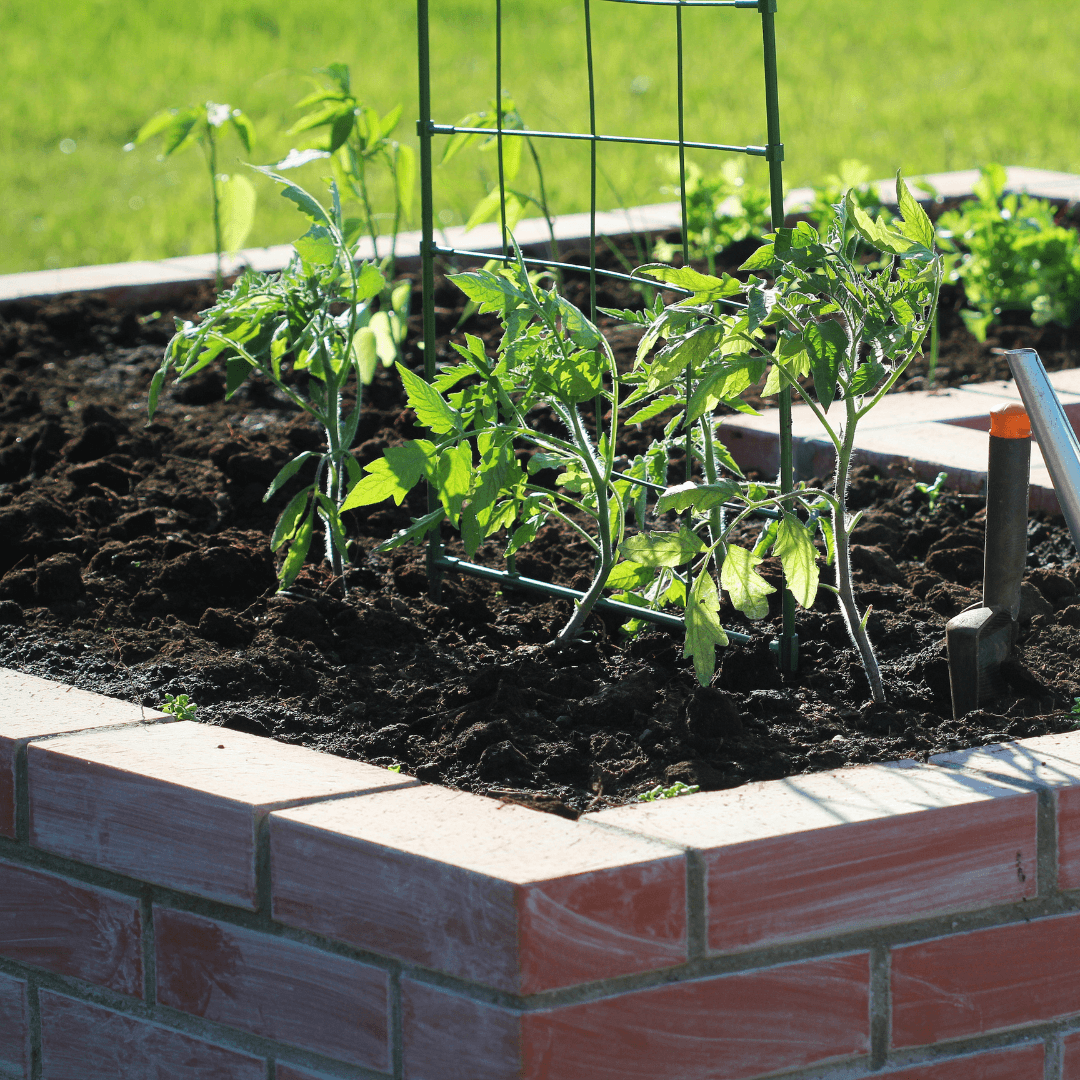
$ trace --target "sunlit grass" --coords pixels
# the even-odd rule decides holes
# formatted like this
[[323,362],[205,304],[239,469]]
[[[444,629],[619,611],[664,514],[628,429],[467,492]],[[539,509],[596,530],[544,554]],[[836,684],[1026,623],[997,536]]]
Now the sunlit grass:
[[[213,99],[241,106],[256,122],[259,138],[252,160],[273,162],[298,140],[285,136],[310,69],[338,59],[352,64],[355,87],[382,112],[400,100],[406,108],[398,137],[415,142],[416,99],[415,8],[409,0],[389,5],[370,0],[246,3],[217,0],[87,0],[59,5],[10,0],[0,7],[0,38],[5,44],[5,90],[0,102],[0,272],[201,252],[213,246],[204,167],[196,152],[160,163],[153,143],[126,154],[121,149],[147,117],[162,108]],[[828,0],[781,0],[777,18],[785,174],[790,186],[813,182],[851,156],[868,161],[877,176],[968,167],[992,161],[1080,172],[1080,9],[1033,0]],[[598,126],[602,132],[675,137],[675,15],[668,10],[593,0]],[[685,10],[687,138],[736,143],[765,141],[759,18],[753,11]],[[505,0],[504,78],[530,126],[585,131],[588,123],[582,1]],[[448,123],[487,102],[494,90],[493,0],[431,0],[435,119]],[[600,147],[598,197],[601,207],[661,200],[662,173],[654,150]],[[437,176],[435,200],[444,223],[461,221],[495,172],[492,155],[465,152]],[[562,213],[588,206],[588,146],[542,143],[551,204]],[[256,178],[262,200],[251,245],[278,243],[295,238],[301,219],[262,178]],[[322,170],[313,164],[302,180],[317,186]],[[230,141],[221,168],[238,167]]]

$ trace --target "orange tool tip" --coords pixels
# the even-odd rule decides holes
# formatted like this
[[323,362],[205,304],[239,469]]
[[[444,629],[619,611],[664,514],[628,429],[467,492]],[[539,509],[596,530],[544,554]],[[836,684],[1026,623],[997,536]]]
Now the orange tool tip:
[[991,410],[990,417],[990,435],[1001,438],[1010,439],[1026,439],[1031,437],[1031,428],[1029,418],[1022,404],[1016,403],[1011,403]]

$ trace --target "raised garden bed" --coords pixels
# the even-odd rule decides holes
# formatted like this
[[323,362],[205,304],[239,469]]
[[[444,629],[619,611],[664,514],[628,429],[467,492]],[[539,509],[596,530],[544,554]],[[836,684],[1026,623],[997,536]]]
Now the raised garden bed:
[[[1058,519],[1033,519],[1029,561],[1033,569],[1020,650],[1008,669],[1009,693],[995,713],[950,719],[944,621],[974,600],[981,567],[980,498],[946,494],[932,511],[910,476],[857,475],[852,504],[868,511],[855,536],[858,576],[890,687],[889,707],[867,707],[867,688],[829,595],[800,615],[804,662],[797,677],[780,678],[767,651],[774,620],[749,625],[729,606],[721,612],[724,625],[754,632],[750,644],[727,649],[712,688],[698,688],[674,635],[656,629],[626,640],[613,618],[593,617],[591,639],[564,653],[545,648],[566,615],[567,603],[508,593],[473,578],[450,578],[439,603],[428,600],[422,554],[414,549],[374,555],[371,548],[423,510],[418,501],[351,514],[357,546],[347,602],[332,588],[325,566],[307,567],[287,597],[277,596],[267,537],[289,488],[266,505],[261,494],[284,460],[317,446],[318,434],[285,400],[253,380],[226,403],[222,377],[212,369],[167,393],[153,425],[144,427],[146,390],[176,313],[188,317],[211,300],[206,289],[186,294],[157,315],[146,301],[114,305],[88,296],[5,304],[0,327],[3,444],[0,448],[0,663],[153,705],[184,692],[200,705],[199,719],[386,765],[400,765],[407,775],[468,790],[530,798],[570,814],[627,800],[656,785],[681,780],[709,790],[839,765],[914,756],[1072,727],[1068,708],[1080,690],[1080,580],[1069,535]],[[943,297],[938,381],[949,385],[1002,376],[1002,348],[1036,347],[1051,370],[1080,360],[1080,336],[1013,314],[980,346],[957,317],[963,298],[954,286]],[[390,443],[419,434],[394,378],[382,372],[367,394],[357,458],[366,464]],[[517,562],[520,573],[579,588],[587,578],[592,555],[571,535],[549,527]],[[436,296],[443,359],[460,312],[460,293],[444,281]],[[618,308],[641,302],[633,289],[604,282],[598,302]],[[613,340],[621,358],[632,352],[636,336],[616,329]],[[644,448],[649,434],[629,429],[625,452]],[[415,315],[405,361],[419,366]],[[499,548],[489,542],[479,560],[501,566]],[[475,317],[468,328],[489,336],[493,325]],[[576,301],[587,287],[583,278],[567,286]],[[925,373],[913,369],[907,387],[924,386]],[[766,561],[763,571],[779,584],[779,568]]]

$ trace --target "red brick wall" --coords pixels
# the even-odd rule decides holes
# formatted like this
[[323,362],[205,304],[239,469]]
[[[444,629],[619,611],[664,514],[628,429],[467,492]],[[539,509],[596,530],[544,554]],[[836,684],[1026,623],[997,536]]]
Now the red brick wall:
[[434,788],[374,767],[193,723],[0,670],[0,1076],[4,1080],[589,1080],[745,1080],[767,1076],[806,1080],[1080,1080],[1080,910],[1080,734],[1042,738],[916,763],[863,767],[595,813],[575,823],[477,796]]

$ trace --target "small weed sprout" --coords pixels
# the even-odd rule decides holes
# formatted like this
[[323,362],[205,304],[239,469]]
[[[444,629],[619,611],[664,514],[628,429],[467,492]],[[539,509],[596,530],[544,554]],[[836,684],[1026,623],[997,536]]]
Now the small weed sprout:
[[160,711],[173,715],[179,721],[196,720],[197,706],[186,693],[177,695],[166,695]]
[[937,503],[943,493],[944,487],[944,483],[948,476],[948,472],[942,471],[937,474],[933,483],[919,482],[915,484],[915,488],[921,493],[927,496],[929,512],[933,513]]
[[160,134],[164,139],[163,159],[197,144],[204,152],[210,176],[216,260],[216,288],[220,292],[223,286],[222,269],[222,251],[233,252],[241,248],[253,225],[256,205],[256,192],[252,182],[241,174],[218,174],[218,141],[220,129],[227,124],[232,127],[246,151],[250,153],[255,141],[255,128],[250,119],[240,110],[209,101],[203,106],[164,110],[147,121],[125,149],[129,150]]
[[638,801],[645,802],[652,802],[661,799],[669,799],[696,793],[700,790],[699,785],[687,785],[681,781],[677,781],[667,788],[662,785],[658,785],[646,792],[642,793],[637,796]]
[[[332,184],[333,205],[329,211],[303,189],[265,167],[258,170],[283,186],[282,195],[293,202],[313,222],[310,230],[294,242],[294,256],[279,276],[249,271],[196,322],[179,322],[149,391],[148,412],[152,419],[165,378],[174,369],[178,380],[185,380],[217,360],[225,363],[227,397],[231,397],[255,371],[323,427],[327,449],[321,454],[306,450],[284,465],[263,496],[266,502],[304,468],[314,466],[314,476],[289,501],[278,520],[271,539],[271,550],[287,549],[279,573],[280,587],[287,588],[300,572],[312,543],[316,515],[323,525],[326,556],[336,577],[343,578],[348,546],[340,514],[347,487],[360,478],[360,468],[350,450],[360,423],[362,387],[373,379],[378,361],[377,336],[369,325],[374,313],[373,302],[385,286],[384,276],[374,264],[356,265],[345,233],[337,184]],[[346,397],[348,388],[356,394],[351,404]]]

